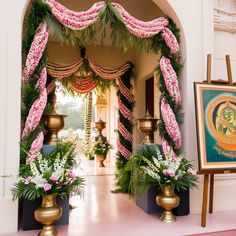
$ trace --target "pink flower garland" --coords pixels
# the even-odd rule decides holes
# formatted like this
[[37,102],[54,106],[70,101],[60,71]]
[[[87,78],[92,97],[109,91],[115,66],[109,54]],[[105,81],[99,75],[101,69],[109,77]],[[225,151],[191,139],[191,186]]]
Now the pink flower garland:
[[29,113],[27,117],[24,129],[22,133],[22,140],[24,140],[28,137],[29,133],[33,131],[38,125],[41,119],[42,115],[47,103],[47,91],[45,87],[42,93],[41,93],[39,98],[35,100],[35,101],[29,111]]
[[30,163],[28,162],[32,161],[36,160],[36,155],[42,148],[43,144],[44,136],[43,132],[41,132],[37,135],[36,139],[33,142],[30,149],[29,154],[26,160],[26,163]]
[[58,20],[61,24],[66,26],[71,29],[80,30],[84,29],[93,24],[99,19],[99,15],[101,11],[105,6],[105,2],[104,1],[100,1],[94,4],[91,8],[86,11],[79,12],[75,12],[66,8],[59,3],[54,0],[46,0],[46,3],[50,6],[52,13]]
[[127,63],[116,69],[106,69],[102,67],[95,63],[92,59],[88,58],[89,64],[91,69],[98,75],[104,79],[114,80],[117,79],[124,74],[126,70],[130,68],[130,64],[128,63]]
[[170,137],[173,141],[177,149],[181,149],[180,148],[182,144],[182,140],[180,130],[178,124],[176,120],[175,115],[172,110],[168,103],[164,100],[166,99],[162,99],[161,104],[161,112],[163,120],[165,124],[165,127]]
[[160,66],[165,82],[166,87],[170,95],[174,100],[176,105],[180,105],[181,103],[181,97],[180,93],[179,86],[176,73],[173,68],[168,58],[162,57],[160,61]]
[[172,149],[168,143],[163,137],[162,140],[162,149],[165,156],[167,158],[170,152],[172,153],[172,160],[175,161],[177,160],[177,156]]
[[151,21],[146,22],[138,20],[129,14],[120,4],[116,3],[111,3],[111,4],[120,14],[125,25],[130,32],[140,38],[146,38],[151,37],[157,34],[164,29],[164,27],[168,25],[168,23],[169,23],[167,19],[163,17],[158,18]]
[[179,45],[177,40],[175,36],[171,31],[171,30],[166,27],[165,26],[161,33],[162,37],[165,41],[167,46],[169,47],[171,55],[172,54],[177,54],[175,53],[179,52]]
[[118,97],[118,101],[119,109],[122,115],[127,119],[131,121],[133,119],[133,115],[131,111],[123,104],[120,97]]
[[119,77],[118,82],[119,88],[121,93],[126,97],[129,102],[134,102],[134,99],[131,92],[124,84],[120,78]]
[[123,146],[119,141],[118,139],[117,142],[117,146],[118,150],[121,154],[123,156],[127,159],[131,159],[130,158],[132,155],[132,153]]
[[47,79],[47,71],[45,66],[41,72],[39,80],[37,82],[36,87],[39,88],[41,94],[42,91],[43,92],[44,89],[46,85]]
[[23,72],[23,82],[26,83],[27,83],[30,77],[34,71],[38,64],[41,58],[46,46],[48,40],[49,32],[47,25],[45,22],[42,22],[39,26],[35,35],[28,54],[26,60],[25,66]]
[[122,136],[127,140],[132,143],[133,143],[133,137],[132,135],[119,120],[118,122],[118,129]]

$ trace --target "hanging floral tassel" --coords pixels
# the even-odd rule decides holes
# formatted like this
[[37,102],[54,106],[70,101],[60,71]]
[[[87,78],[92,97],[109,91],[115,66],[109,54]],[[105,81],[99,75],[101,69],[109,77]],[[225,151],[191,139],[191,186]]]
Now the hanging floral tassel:
[[93,97],[92,92],[89,92],[87,98],[86,107],[85,124],[85,146],[88,146],[90,144],[91,140],[91,127],[92,113],[92,109]]

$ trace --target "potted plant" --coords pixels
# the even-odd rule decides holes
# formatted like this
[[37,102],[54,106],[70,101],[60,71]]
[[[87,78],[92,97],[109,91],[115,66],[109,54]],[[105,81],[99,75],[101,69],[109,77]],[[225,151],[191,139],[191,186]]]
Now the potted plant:
[[93,146],[93,151],[96,156],[96,158],[98,161],[98,166],[100,167],[104,167],[104,163],[103,162],[106,158],[106,156],[109,150],[113,148],[111,144],[110,144],[106,141],[102,142],[104,141],[100,141],[96,142]]
[[61,207],[57,206],[55,202],[56,197],[67,198],[72,190],[78,194],[80,194],[84,183],[84,179],[78,176],[78,175],[73,169],[74,146],[72,142],[62,141],[57,143],[56,149],[51,153],[46,155],[39,151],[35,156],[30,156],[29,153],[25,164],[21,164],[20,170],[20,174],[12,190],[13,195],[13,199],[19,198],[31,200],[35,200],[37,198],[42,197],[42,204],[39,208],[35,210],[35,218],[44,225],[39,235],[56,235],[57,233],[52,224],[59,219],[62,213]]
[[147,178],[150,183],[155,184],[161,188],[161,194],[156,197],[156,201],[158,205],[164,208],[165,210],[160,219],[166,222],[172,222],[176,220],[171,210],[179,205],[180,198],[175,194],[175,190],[184,190],[192,187],[196,187],[197,179],[196,172],[193,168],[192,164],[186,159],[181,155],[177,156],[171,151],[166,155],[162,155],[159,149],[156,147],[157,156],[153,156],[151,160],[143,156],[142,159],[147,165],[141,167],[144,173],[144,179]]

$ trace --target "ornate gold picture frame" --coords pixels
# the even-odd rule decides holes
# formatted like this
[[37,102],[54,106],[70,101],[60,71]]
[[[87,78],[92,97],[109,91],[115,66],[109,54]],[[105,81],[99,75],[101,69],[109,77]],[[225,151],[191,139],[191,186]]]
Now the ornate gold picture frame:
[[194,82],[196,115],[197,131],[199,166],[199,170],[221,170],[236,169],[236,87],[228,85],[221,85],[202,83],[195,83]]

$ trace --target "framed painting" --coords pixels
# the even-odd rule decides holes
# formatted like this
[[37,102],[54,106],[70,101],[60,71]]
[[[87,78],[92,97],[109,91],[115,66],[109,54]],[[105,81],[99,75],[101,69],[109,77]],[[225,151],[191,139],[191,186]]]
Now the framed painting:
[[225,170],[236,169],[236,87],[228,85],[221,85],[202,83],[194,83],[196,113],[197,131],[199,166],[199,170]]

